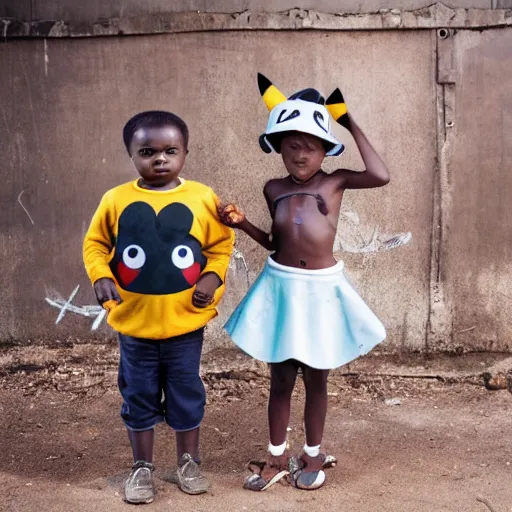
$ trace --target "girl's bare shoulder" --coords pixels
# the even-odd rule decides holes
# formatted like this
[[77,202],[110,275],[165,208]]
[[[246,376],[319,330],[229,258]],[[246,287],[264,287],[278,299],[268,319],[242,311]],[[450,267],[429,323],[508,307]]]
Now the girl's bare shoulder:
[[286,178],[275,178],[277,179],[272,179],[267,182],[264,187],[264,194],[268,197],[270,197],[280,193],[281,191],[289,186],[289,180]]

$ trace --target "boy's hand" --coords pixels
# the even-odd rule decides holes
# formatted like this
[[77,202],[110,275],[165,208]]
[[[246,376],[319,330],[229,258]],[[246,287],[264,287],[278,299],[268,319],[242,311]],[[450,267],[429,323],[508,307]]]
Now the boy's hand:
[[207,272],[200,277],[196,285],[196,288],[193,295],[192,300],[193,305],[198,308],[205,308],[213,302],[215,292],[222,284],[221,278],[212,272]]
[[97,280],[94,284],[94,290],[99,304],[103,306],[103,304],[109,301],[115,301],[118,303],[122,302],[115,283],[112,279],[108,278],[102,278]]
[[226,225],[230,227],[238,227],[245,219],[245,215],[241,209],[235,205],[231,203],[224,205],[225,204],[218,205],[218,212],[221,222]]

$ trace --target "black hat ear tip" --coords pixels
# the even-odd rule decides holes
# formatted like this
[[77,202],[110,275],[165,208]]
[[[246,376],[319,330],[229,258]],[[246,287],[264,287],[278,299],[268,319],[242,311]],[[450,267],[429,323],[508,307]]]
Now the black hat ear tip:
[[262,96],[265,92],[272,84],[270,80],[262,74],[258,72],[257,76],[258,86],[261,95],[262,93]]
[[326,105],[341,103],[344,103],[344,99],[342,94],[339,88],[336,88],[327,99],[326,101]]

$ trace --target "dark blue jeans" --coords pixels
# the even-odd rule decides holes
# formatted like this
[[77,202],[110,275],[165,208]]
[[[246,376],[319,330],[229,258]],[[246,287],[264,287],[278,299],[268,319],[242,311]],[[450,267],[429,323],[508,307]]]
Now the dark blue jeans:
[[199,370],[203,339],[203,329],[166,340],[147,340],[119,334],[120,356],[118,383],[123,400],[121,416],[127,428],[134,431],[143,431],[153,428],[156,424],[165,420],[170,427],[177,431],[191,430],[199,426],[204,416],[205,396],[205,389],[199,374]]

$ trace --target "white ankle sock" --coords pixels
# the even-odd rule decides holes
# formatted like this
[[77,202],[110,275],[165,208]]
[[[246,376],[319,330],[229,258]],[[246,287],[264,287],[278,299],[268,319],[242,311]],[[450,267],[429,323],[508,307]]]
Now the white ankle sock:
[[312,457],[316,457],[319,455],[320,451],[320,445],[314,446],[310,446],[305,443],[304,447],[304,451],[308,456]]
[[286,441],[281,445],[277,446],[273,446],[270,442],[268,446],[268,451],[270,452],[272,456],[281,456],[285,452],[286,446]]

